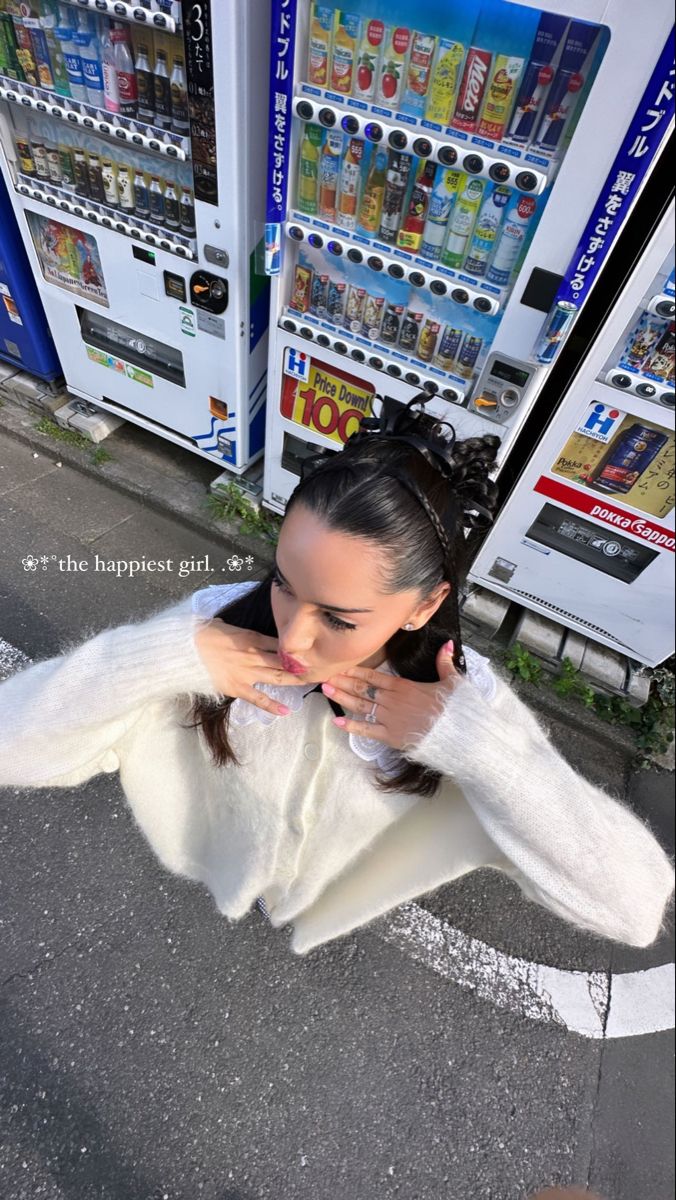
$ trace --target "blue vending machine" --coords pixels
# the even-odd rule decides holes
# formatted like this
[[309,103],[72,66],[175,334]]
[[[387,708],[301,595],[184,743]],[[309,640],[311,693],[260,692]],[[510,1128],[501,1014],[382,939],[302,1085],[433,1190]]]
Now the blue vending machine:
[[29,261],[25,251],[3,177],[0,171],[0,358],[17,367],[50,382],[62,376],[62,370],[48,325]]

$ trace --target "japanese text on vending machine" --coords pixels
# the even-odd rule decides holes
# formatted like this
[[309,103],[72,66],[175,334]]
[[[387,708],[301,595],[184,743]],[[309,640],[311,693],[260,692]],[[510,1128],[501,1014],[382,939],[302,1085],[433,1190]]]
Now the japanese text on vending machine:
[[667,42],[590,218],[556,301],[572,301],[577,307],[581,305],[611,248],[617,228],[640,187],[657,150],[674,116],[674,57],[671,36]]
[[293,85],[293,70],[297,0],[275,0],[272,13],[270,110],[269,172],[266,241],[266,273],[278,274],[280,267],[281,224],[285,214],[287,197],[288,161],[290,145]]

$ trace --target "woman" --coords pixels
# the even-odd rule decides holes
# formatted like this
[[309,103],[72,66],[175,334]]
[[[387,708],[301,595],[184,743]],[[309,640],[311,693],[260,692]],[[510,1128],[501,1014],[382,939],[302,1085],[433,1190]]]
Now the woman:
[[166,868],[207,885],[221,912],[233,921],[245,915],[260,896],[274,927],[292,922],[292,950],[300,955],[478,867],[493,866],[514,878],[526,896],[583,929],[628,944],[647,947],[659,934],[673,883],[672,865],[647,827],[624,807],[577,775],[551,745],[534,716],[479,655],[461,648],[457,595],[466,553],[465,529],[490,520],[497,494],[489,475],[498,441],[489,437],[457,443],[413,402],[365,422],[341,453],[311,460],[287,507],[273,569],[263,582],[209,587],[142,622],[109,629],[55,659],[29,667],[0,686],[0,785],[71,787],[101,772],[117,771],[139,827]]

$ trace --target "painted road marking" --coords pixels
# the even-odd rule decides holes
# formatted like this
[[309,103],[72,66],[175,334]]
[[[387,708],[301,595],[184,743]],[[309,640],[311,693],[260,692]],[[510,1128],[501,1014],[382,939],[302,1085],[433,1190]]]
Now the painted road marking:
[[[416,961],[457,985],[475,991],[480,998],[526,1019],[558,1025],[570,1032],[592,1039],[619,1038],[649,1034],[674,1028],[674,994],[675,970],[673,962],[638,972],[610,975],[603,971],[589,973],[570,971],[535,963],[508,955],[454,928],[412,901],[396,909],[373,926],[375,932]],[[25,654],[0,638],[0,680],[32,662]]]
[[633,973],[610,975],[604,971],[588,973],[559,969],[508,955],[454,928],[412,901],[401,906],[380,920],[374,929],[383,939],[429,969],[460,986],[475,991],[480,998],[526,1019],[558,1025],[568,1031],[590,1039],[619,1038],[649,1034],[674,1028],[674,992],[675,970],[673,962]]

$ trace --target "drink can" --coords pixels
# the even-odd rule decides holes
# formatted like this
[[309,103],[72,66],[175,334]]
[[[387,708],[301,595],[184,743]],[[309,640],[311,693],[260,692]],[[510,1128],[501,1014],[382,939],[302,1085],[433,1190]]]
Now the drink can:
[[420,334],[420,330],[424,314],[420,312],[409,311],[402,323],[399,344],[400,348],[407,353],[414,354],[417,346]]
[[462,377],[469,379],[473,373],[476,364],[483,345],[483,339],[467,333],[465,337],[457,360],[458,370]]
[[432,362],[437,342],[441,327],[439,323],[429,318],[423,328],[420,337],[418,348],[418,357],[426,363]]
[[296,311],[302,313],[306,313],[310,308],[311,289],[313,272],[308,268],[298,265],[295,271],[292,295],[290,307]]
[[470,132],[475,132],[478,125],[479,117],[490,74],[492,53],[473,46],[468,53],[458,95],[455,113],[452,123],[456,128]]
[[26,138],[16,138],[15,142],[21,173],[27,176],[34,177],[36,174],[36,167],[29,140]]
[[448,324],[445,329],[435,361],[436,365],[445,371],[450,371],[456,359],[461,343],[463,335],[463,330]]
[[556,304],[549,316],[536,347],[535,354],[537,362],[548,364],[552,362],[556,355],[563,339],[570,328],[578,312],[577,306],[570,302],[561,301]]
[[631,426],[619,439],[602,461],[591,483],[591,488],[611,493],[627,494],[634,487],[638,480],[669,440],[667,434],[637,423]]
[[363,321],[363,316],[366,297],[366,289],[354,285],[350,285],[347,296],[345,319],[345,327],[355,334],[360,333]]
[[380,336],[380,341],[389,345],[395,345],[398,341],[404,309],[404,305],[389,303],[385,311]]
[[505,55],[496,55],[487,88],[478,131],[479,135],[496,140],[502,139],[512,106],[516,87],[524,65],[524,58]]
[[327,311],[329,278],[328,274],[323,274],[315,273],[312,282],[311,290],[310,311],[314,314],[320,316],[326,315]]
[[364,335],[372,340],[375,340],[379,337],[384,314],[385,298],[381,296],[373,295],[367,295],[365,304],[362,331]]
[[521,143],[529,143],[534,133],[546,95],[555,74],[552,64],[568,23],[568,17],[550,13],[542,13],[531,53],[531,58],[526,67],[519,89],[509,129],[509,138]]
[[492,253],[511,194],[511,189],[502,185],[495,185],[484,201],[480,210],[467,257],[463,269],[480,278],[485,275],[490,257]]
[[346,283],[329,281],[327,304],[327,311],[328,317],[335,325],[342,325],[344,322],[344,316],[346,299],[347,287]]

